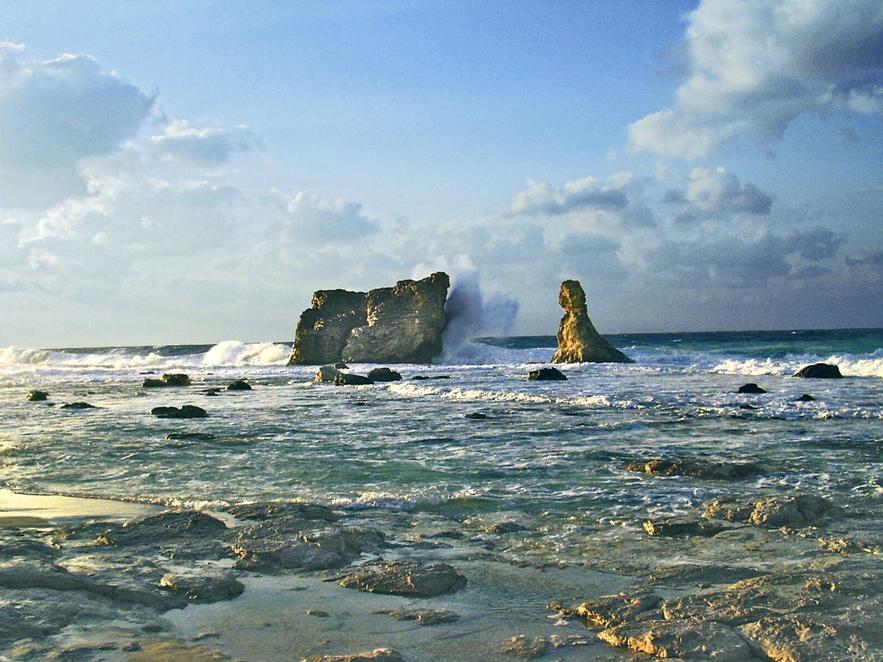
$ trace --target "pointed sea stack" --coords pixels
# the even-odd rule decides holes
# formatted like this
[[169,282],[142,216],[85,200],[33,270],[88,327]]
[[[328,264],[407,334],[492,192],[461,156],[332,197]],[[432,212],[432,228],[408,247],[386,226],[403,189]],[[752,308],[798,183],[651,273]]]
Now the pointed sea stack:
[[401,280],[392,287],[375,289],[366,293],[341,290],[320,290],[314,294],[311,308],[304,311],[298,324],[289,364],[333,364],[339,361],[359,363],[428,363],[442,351],[442,334],[447,320],[444,308],[450,283],[449,276],[441,271],[421,280]]
[[557,336],[558,347],[552,361],[554,363],[607,362],[630,363],[634,361],[609,344],[597,331],[588,316],[585,294],[578,280],[567,280],[562,283],[559,294],[559,303],[565,312],[560,324]]

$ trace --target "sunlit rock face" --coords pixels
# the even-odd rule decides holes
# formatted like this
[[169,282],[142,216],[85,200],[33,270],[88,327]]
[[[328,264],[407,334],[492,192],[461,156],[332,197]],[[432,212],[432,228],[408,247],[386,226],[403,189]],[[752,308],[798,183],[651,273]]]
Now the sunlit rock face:
[[597,331],[588,316],[585,294],[578,280],[567,280],[562,283],[559,293],[559,303],[565,312],[557,332],[558,348],[551,362],[555,363],[608,362],[629,363],[631,359],[608,343]]
[[333,363],[340,360],[359,363],[427,363],[442,352],[442,335],[446,322],[444,307],[450,283],[449,276],[441,271],[421,280],[402,280],[392,287],[375,289],[366,293],[341,290],[319,290],[314,295],[311,308],[304,311],[298,324],[289,364],[312,364]]

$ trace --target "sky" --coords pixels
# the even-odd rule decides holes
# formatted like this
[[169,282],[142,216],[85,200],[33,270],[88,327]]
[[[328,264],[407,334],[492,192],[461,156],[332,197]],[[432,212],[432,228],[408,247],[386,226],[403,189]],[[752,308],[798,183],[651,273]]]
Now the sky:
[[483,298],[485,313],[475,331],[491,335],[554,333],[558,320],[557,289],[566,277],[582,280],[594,323],[603,333],[808,328],[883,327],[883,4],[876,0],[704,0],[700,2],[373,0],[260,2],[0,1],[0,345],[55,347],[287,339],[316,288],[367,289],[442,270]]

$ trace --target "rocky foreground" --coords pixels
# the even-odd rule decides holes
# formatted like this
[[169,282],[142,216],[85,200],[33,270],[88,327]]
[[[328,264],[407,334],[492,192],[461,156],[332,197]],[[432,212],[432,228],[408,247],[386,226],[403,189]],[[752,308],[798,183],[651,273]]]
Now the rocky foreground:
[[[348,640],[359,641],[359,618],[387,618],[408,628],[441,628],[426,641],[444,641],[444,628],[468,637],[490,595],[509,595],[510,604],[489,625],[482,625],[481,659],[539,658],[548,655],[566,659],[622,659],[618,651],[665,658],[729,660],[883,660],[883,569],[879,503],[855,511],[819,495],[798,494],[741,501],[722,498],[706,502],[692,514],[643,521],[615,537],[603,527],[584,537],[583,564],[567,567],[529,559],[546,557],[553,533],[540,521],[474,517],[452,519],[441,514],[380,512],[359,514],[306,503],[251,503],[210,513],[187,510],[166,511],[124,523],[88,522],[52,529],[0,528],[0,654],[12,659],[162,659],[223,659],[224,632],[206,632],[183,639],[165,616],[186,606],[240,600],[254,578],[265,576],[313,578],[329,589],[300,587],[286,603],[309,619],[341,618],[362,610],[349,627]],[[698,480],[733,481],[764,473],[758,464],[648,458],[631,461],[624,467],[656,481],[684,475]],[[290,654],[316,660],[427,660],[426,652],[409,651],[407,630],[395,630],[379,648],[366,632],[364,652],[335,650],[334,638],[308,644]],[[554,593],[550,621],[535,598]],[[580,597],[580,574],[599,588]],[[346,598],[350,591],[374,596],[356,602]],[[509,608],[525,613],[506,617]]]

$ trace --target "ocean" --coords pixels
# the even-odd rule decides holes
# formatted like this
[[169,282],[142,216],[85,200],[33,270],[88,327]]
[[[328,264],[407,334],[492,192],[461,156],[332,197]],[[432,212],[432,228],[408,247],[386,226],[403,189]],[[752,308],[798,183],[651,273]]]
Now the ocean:
[[[665,549],[641,529],[645,520],[689,516],[715,497],[742,500],[812,493],[850,511],[871,513],[869,521],[848,530],[879,531],[883,490],[880,475],[883,434],[883,330],[877,329],[610,335],[608,340],[635,360],[633,364],[560,365],[567,381],[527,381],[528,370],[548,363],[556,344],[553,336],[483,338],[449,349],[434,365],[392,365],[403,380],[354,388],[314,384],[315,367],[285,365],[291,344],[226,341],[214,344],[60,349],[0,348],[0,488],[19,493],[98,497],[217,513],[250,502],[302,501],[326,505],[359,523],[369,522],[403,545],[452,529],[445,558],[475,562],[476,537],[495,523],[514,522],[528,533],[492,540],[482,548],[496,562],[525,570],[506,585],[525,586],[522,602],[546,629],[552,626],[537,603],[549,598],[526,574],[538,568],[585,568],[624,577],[651,576],[660,563],[733,565],[750,555],[734,539],[715,548],[677,542]],[[676,476],[656,478],[624,467],[653,459],[754,463],[763,469],[745,480]],[[209,412],[204,420],[164,420],[150,415],[155,406],[196,404]],[[812,381],[792,376],[800,367],[817,361],[838,364],[845,379]],[[793,563],[804,551],[768,546],[751,565],[758,568]],[[194,383],[190,387],[143,389],[142,380],[169,372],[186,372]],[[218,645],[222,651],[246,659],[276,659],[275,654],[249,655],[250,638],[241,632]],[[205,390],[246,379],[254,390],[208,395]],[[26,401],[30,388],[49,392],[47,403]],[[755,381],[766,394],[737,394],[738,387]],[[85,400],[96,409],[64,410],[59,404]],[[209,607],[187,607],[201,619],[219,618]],[[430,649],[414,643],[413,659],[433,659]],[[195,432],[212,436],[170,439],[169,435]],[[578,586],[582,580],[549,582],[549,586]],[[373,366],[351,365],[351,371],[363,374]],[[175,633],[191,626],[178,621]]]

